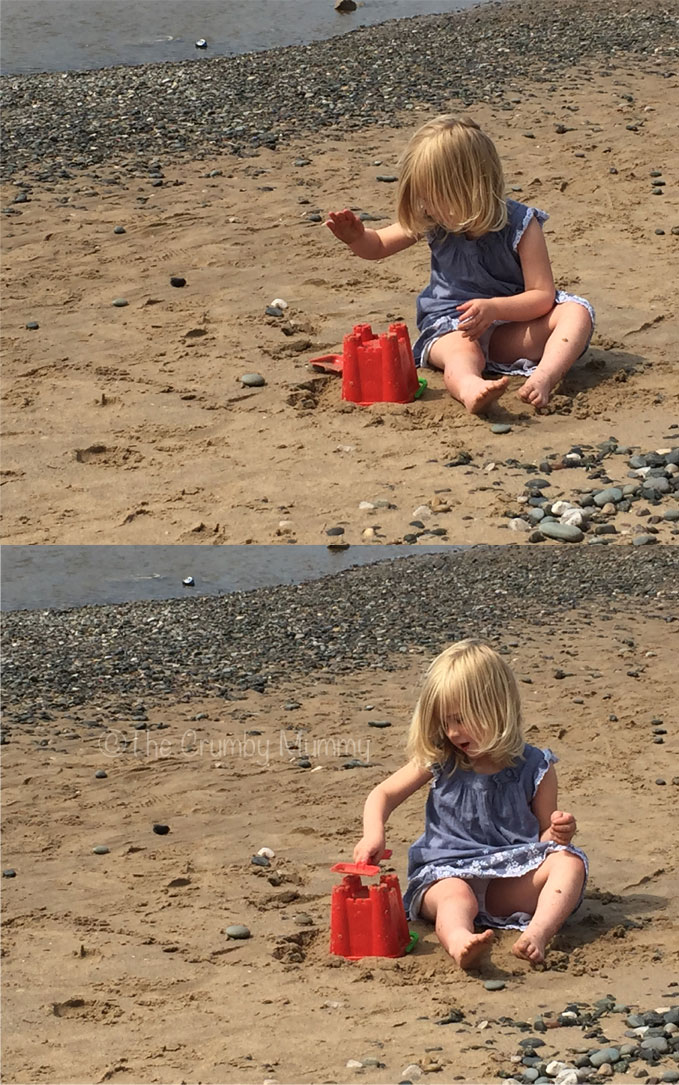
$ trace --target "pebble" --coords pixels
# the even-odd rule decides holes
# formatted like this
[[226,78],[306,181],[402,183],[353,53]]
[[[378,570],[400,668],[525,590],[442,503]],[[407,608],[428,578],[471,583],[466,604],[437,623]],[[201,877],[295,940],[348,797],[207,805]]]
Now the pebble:
[[512,426],[508,424],[504,423],[495,423],[490,426],[491,433],[499,435],[506,434],[512,432]]
[[261,374],[254,372],[243,374],[240,378],[241,384],[246,387],[260,387],[266,385],[266,380]]
[[201,38],[195,41],[195,47],[199,49],[206,49],[208,44],[205,38]]
[[580,528],[574,525],[565,523],[555,523],[542,521],[538,526],[538,531],[544,536],[548,538],[566,542],[579,542],[585,537]]
[[112,301],[112,306],[117,307],[126,307],[129,303],[127,299],[120,297],[122,298],[117,298]]
[[181,276],[170,276],[170,282],[171,286],[178,288],[184,287],[186,284],[186,279]]
[[386,721],[370,720],[367,725],[374,728],[383,729],[391,726],[391,721]]
[[183,578],[182,583],[183,585],[188,587],[191,586],[195,586],[195,580],[193,576],[190,575]]
[[274,317],[282,317],[284,314],[283,309],[273,303],[270,304],[265,307],[265,314]]
[[238,924],[234,924],[227,927],[224,932],[229,939],[240,940],[251,938],[251,930],[246,926]]
[[600,491],[594,495],[593,499],[595,504],[600,507],[604,507],[606,504],[611,503],[615,504],[623,499],[623,493],[621,489],[617,487],[610,487]]
[[589,1056],[590,1064],[595,1067],[599,1067],[603,1065],[617,1062],[620,1058],[620,1052],[618,1048],[612,1047],[608,1047],[597,1050]]
[[271,863],[269,858],[265,855],[259,853],[251,857],[251,864],[259,867],[266,868],[270,867]]
[[125,227],[121,225],[116,225],[113,230],[113,233],[117,235],[121,235],[126,233],[126,231]]
[[26,329],[31,330],[39,330],[39,323],[36,321],[28,321],[25,325]]
[[646,533],[633,537],[632,542],[634,546],[652,545],[658,542],[657,536],[650,534],[644,534]]
[[93,848],[93,853],[97,855],[103,855],[108,854],[110,850],[107,846],[103,845],[98,845]]
[[404,1068],[401,1073],[401,1077],[412,1082],[418,1080],[422,1077],[423,1072],[420,1066],[416,1064],[410,1064]]
[[152,827],[152,831],[157,835],[166,835],[170,833],[170,826],[166,824],[160,823],[154,823]]
[[485,990],[492,991],[501,990],[506,987],[505,981],[499,980],[486,980],[483,985]]
[[16,873],[15,869],[11,868],[7,868],[2,871],[2,876],[6,878],[12,878],[16,877]]
[[344,527],[340,526],[334,526],[326,529],[325,534],[330,537],[339,537],[343,535],[345,531]]
[[108,774],[105,770],[97,770],[94,775],[96,779],[103,779],[107,778]]
[[388,183],[394,183],[398,181],[398,175],[389,175],[381,174],[376,176],[376,180],[379,182]]

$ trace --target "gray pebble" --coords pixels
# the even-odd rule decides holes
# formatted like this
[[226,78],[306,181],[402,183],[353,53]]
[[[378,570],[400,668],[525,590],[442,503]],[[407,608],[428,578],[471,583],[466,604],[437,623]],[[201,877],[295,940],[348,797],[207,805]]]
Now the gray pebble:
[[256,866],[266,868],[270,867],[270,860],[266,856],[260,855],[255,855],[251,857],[251,864]]
[[29,330],[39,330],[39,323],[36,321],[27,321],[25,327]]
[[117,235],[121,235],[126,233],[126,229],[122,225],[118,225],[113,228],[113,233]]
[[226,934],[229,939],[247,939],[251,937],[251,933],[248,927],[243,925],[235,924],[226,928],[224,933]]
[[641,534],[634,537],[632,541],[633,545],[636,546],[651,545],[657,543],[658,540],[656,536],[651,534]]
[[391,726],[390,721],[382,721],[372,720],[368,722],[368,726],[380,729],[383,729]]
[[311,768],[311,761],[307,758],[299,758],[297,762],[298,767],[308,769],[306,768]]
[[510,433],[512,429],[511,425],[504,423],[495,423],[490,426],[491,433],[500,435]]
[[126,298],[117,298],[112,301],[112,306],[117,307],[125,307],[129,304]]
[[485,990],[491,991],[500,990],[504,989],[506,985],[505,981],[499,980],[486,980],[483,985]]
[[583,532],[574,525],[548,522],[543,521],[538,525],[538,530],[543,535],[548,538],[566,542],[580,542],[584,537]]
[[598,507],[602,507],[608,503],[617,503],[623,499],[623,493],[621,489],[617,487],[609,487],[601,491],[600,491],[593,496],[593,501]]
[[597,1050],[589,1056],[590,1064],[595,1067],[599,1067],[607,1063],[611,1064],[617,1062],[620,1058],[620,1053],[619,1048],[609,1047]]
[[326,535],[332,537],[338,537],[344,535],[344,528],[340,526],[334,526],[326,529]]
[[284,314],[282,309],[277,306],[273,305],[268,305],[265,310],[265,314],[270,316],[277,317],[282,317]]
[[240,379],[241,384],[246,387],[260,387],[266,385],[266,380],[261,374],[252,372],[254,373],[246,373],[241,376]]
[[108,854],[110,850],[107,846],[103,845],[98,845],[93,848],[93,853],[97,855],[103,855]]
[[379,182],[389,183],[393,183],[398,181],[398,175],[385,175],[381,174],[376,176],[376,180]]
[[652,1051],[662,1054],[666,1053],[669,1049],[669,1044],[667,1040],[664,1036],[653,1036],[645,1038],[641,1041],[640,1046],[643,1050]]
[[103,779],[107,778],[107,774],[105,770],[97,770],[94,775],[95,775],[95,778],[99,779]]
[[16,877],[16,871],[12,868],[7,868],[2,871],[2,876],[6,878],[12,878]]

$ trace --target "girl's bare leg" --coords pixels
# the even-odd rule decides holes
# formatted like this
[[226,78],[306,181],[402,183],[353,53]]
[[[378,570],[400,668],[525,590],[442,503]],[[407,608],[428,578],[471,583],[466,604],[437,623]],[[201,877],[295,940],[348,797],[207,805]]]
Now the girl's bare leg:
[[568,852],[559,851],[551,853],[537,869],[519,878],[493,880],[489,885],[486,896],[486,909],[490,915],[510,915],[517,910],[533,914],[527,929],[519,936],[513,947],[514,954],[535,963],[544,962],[546,946],[574,909],[579,899],[585,876],[584,865],[578,857]]
[[504,392],[508,383],[508,377],[497,380],[484,380],[481,375],[485,367],[485,357],[478,343],[466,338],[459,332],[452,332],[443,336],[434,343],[428,357],[429,365],[444,371],[444,381],[450,394],[459,401],[472,413],[483,413],[491,403],[498,399]]
[[535,371],[531,374],[518,392],[518,396],[536,408],[544,407],[548,402],[554,388],[569,370],[585,348],[592,326],[588,310],[578,302],[565,302],[557,305],[545,316],[529,322],[502,325],[496,329],[491,338],[490,353],[493,360],[503,364],[508,364],[524,357],[539,363]]
[[436,933],[443,947],[462,969],[474,967],[492,939],[494,934],[490,929],[480,933],[474,932],[474,920],[478,910],[478,904],[474,893],[465,880],[457,878],[445,878],[431,886],[424,895],[421,908],[421,915],[435,924]]

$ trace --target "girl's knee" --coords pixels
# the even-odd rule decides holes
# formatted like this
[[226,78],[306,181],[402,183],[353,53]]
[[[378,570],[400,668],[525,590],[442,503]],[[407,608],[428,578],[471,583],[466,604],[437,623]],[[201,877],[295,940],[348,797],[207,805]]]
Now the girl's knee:
[[553,869],[571,873],[574,878],[579,877],[582,883],[584,883],[586,872],[585,865],[582,859],[577,855],[571,852],[559,850],[551,853],[545,861]]

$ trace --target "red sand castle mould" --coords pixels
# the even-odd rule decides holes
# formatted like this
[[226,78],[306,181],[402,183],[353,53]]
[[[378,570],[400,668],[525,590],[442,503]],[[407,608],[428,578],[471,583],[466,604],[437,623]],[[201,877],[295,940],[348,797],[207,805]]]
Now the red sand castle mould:
[[310,360],[310,365],[314,368],[342,373],[342,399],[364,406],[379,402],[409,403],[420,395],[426,386],[426,381],[418,378],[407,328],[404,323],[395,323],[390,325],[388,332],[377,335],[373,333],[370,324],[355,325],[352,332],[344,337],[342,355],[327,355]]

